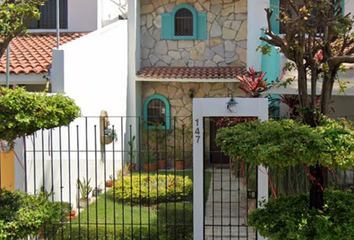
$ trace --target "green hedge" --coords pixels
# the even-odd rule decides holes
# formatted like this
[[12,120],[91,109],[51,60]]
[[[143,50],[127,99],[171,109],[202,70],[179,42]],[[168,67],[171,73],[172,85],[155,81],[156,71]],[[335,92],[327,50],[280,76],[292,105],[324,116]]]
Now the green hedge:
[[309,195],[307,194],[292,196],[282,196],[277,200],[271,199],[268,203],[264,204],[264,208],[256,209],[250,214],[248,224],[257,230],[262,236],[267,237],[273,240],[316,240],[350,240],[354,239],[354,196],[353,194],[330,190],[325,190],[324,195],[325,206],[323,210],[309,209]]
[[167,175],[163,174],[155,174],[153,175],[143,175],[127,176],[123,178],[123,180],[116,181],[112,189],[114,189],[108,193],[117,201],[120,201],[124,203],[143,204],[147,204],[151,205],[163,202],[180,201],[191,199],[192,197],[193,184],[191,179],[187,176],[176,176],[171,174]]
[[176,239],[193,240],[193,203],[169,203],[167,204],[159,204],[158,207],[159,234],[159,236],[164,237],[159,239]]
[[31,195],[18,191],[11,191],[3,189],[0,189],[0,239],[19,239],[24,238],[29,235],[38,235],[41,231],[43,234],[43,229],[52,229],[54,230],[58,228],[54,224],[62,221],[65,215],[65,207],[59,202],[51,202],[41,195],[37,196]]

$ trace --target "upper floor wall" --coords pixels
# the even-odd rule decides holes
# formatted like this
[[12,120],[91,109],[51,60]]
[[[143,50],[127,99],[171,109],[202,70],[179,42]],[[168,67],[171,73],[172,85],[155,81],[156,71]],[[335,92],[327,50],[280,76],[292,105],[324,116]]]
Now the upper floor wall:
[[[245,66],[247,59],[247,0],[163,0],[140,0],[140,30],[141,38],[140,42],[141,48],[141,67],[164,66],[169,66],[174,67],[178,66],[201,67],[224,66]],[[166,37],[164,24],[166,20],[164,14],[175,13],[181,4],[185,4],[193,8],[197,14],[194,16],[206,15],[205,37],[194,37],[198,39],[173,39]],[[203,29],[203,23],[194,22],[199,29]],[[171,28],[176,27],[172,21]]]
[[[126,16],[126,0],[62,0],[60,3],[60,27],[62,32],[90,32],[101,28],[114,21],[118,20],[119,16]],[[34,21],[30,23],[30,31],[35,32],[43,32],[56,30],[56,0],[49,0],[44,7],[40,7],[41,15],[41,19],[38,21]]]

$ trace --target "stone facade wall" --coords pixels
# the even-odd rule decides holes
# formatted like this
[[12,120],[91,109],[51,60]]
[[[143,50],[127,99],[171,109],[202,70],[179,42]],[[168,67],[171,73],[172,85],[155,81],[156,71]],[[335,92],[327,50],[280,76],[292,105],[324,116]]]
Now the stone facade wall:
[[238,87],[239,83],[233,82],[210,82],[192,83],[170,82],[142,82],[142,95],[143,99],[142,106],[147,98],[154,94],[160,94],[164,96],[169,100],[171,108],[171,116],[174,117],[175,116],[181,118],[186,116],[183,123],[187,126],[191,126],[192,106],[192,99],[189,95],[191,90],[193,93],[195,98],[218,98],[226,96],[231,92],[234,97],[242,97],[246,96]]
[[[170,82],[142,82],[142,106],[147,98],[154,94],[160,94],[166,97],[169,101],[171,108],[171,116],[176,118],[176,123],[171,123],[173,128],[174,126],[181,127],[183,123],[188,128],[192,128],[192,113],[193,109],[192,100],[190,96],[191,90],[193,93],[195,98],[217,98],[227,96],[231,92],[234,97],[243,97],[247,96],[238,87],[239,83],[233,82],[214,82],[192,83]],[[192,151],[192,142],[190,138],[184,142],[185,151],[191,153]],[[167,138],[167,144],[173,147],[174,141],[173,134]],[[186,167],[192,167],[192,157],[186,157]],[[207,151],[209,144],[209,140],[207,140],[205,146]],[[172,166],[172,159],[168,159],[169,165]]]
[[[177,66],[200,67],[229,66],[246,66],[247,40],[247,0],[141,0],[141,67],[168,66],[177,67]],[[185,3],[191,4],[197,12],[207,12],[207,40],[161,40],[161,13],[171,13],[175,6]]]

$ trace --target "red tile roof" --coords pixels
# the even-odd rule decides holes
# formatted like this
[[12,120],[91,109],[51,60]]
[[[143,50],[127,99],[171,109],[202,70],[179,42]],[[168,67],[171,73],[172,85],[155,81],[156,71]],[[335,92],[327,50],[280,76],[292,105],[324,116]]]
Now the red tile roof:
[[248,70],[244,67],[147,67],[140,69],[137,74],[137,78],[154,79],[236,79],[236,76],[241,75],[246,75]]
[[[56,33],[54,32],[52,33],[32,33],[25,36],[19,36],[15,38],[11,41],[10,48],[10,73],[20,74],[21,73],[27,74],[32,73],[41,73],[48,72],[51,66],[52,58],[52,49],[56,47]],[[60,45],[64,44],[80,37],[88,33],[60,33]],[[6,51],[0,61],[0,73],[6,73]]]

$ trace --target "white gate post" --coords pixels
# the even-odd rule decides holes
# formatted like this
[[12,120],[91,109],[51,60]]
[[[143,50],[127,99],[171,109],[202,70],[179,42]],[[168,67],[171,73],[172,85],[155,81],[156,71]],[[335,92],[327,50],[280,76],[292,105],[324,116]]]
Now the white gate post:
[[[229,98],[194,98],[193,101],[193,210],[193,220],[194,240],[204,240],[204,169],[204,162],[203,158],[204,150],[204,117],[257,117],[262,121],[268,120],[268,99],[264,98],[235,98],[236,102],[238,102],[236,112],[231,112],[226,108]],[[257,172],[258,176],[257,199],[259,208],[259,201],[264,199],[268,202],[268,179],[265,173],[267,171],[260,165]],[[258,240],[264,240],[264,238],[258,235]]]

